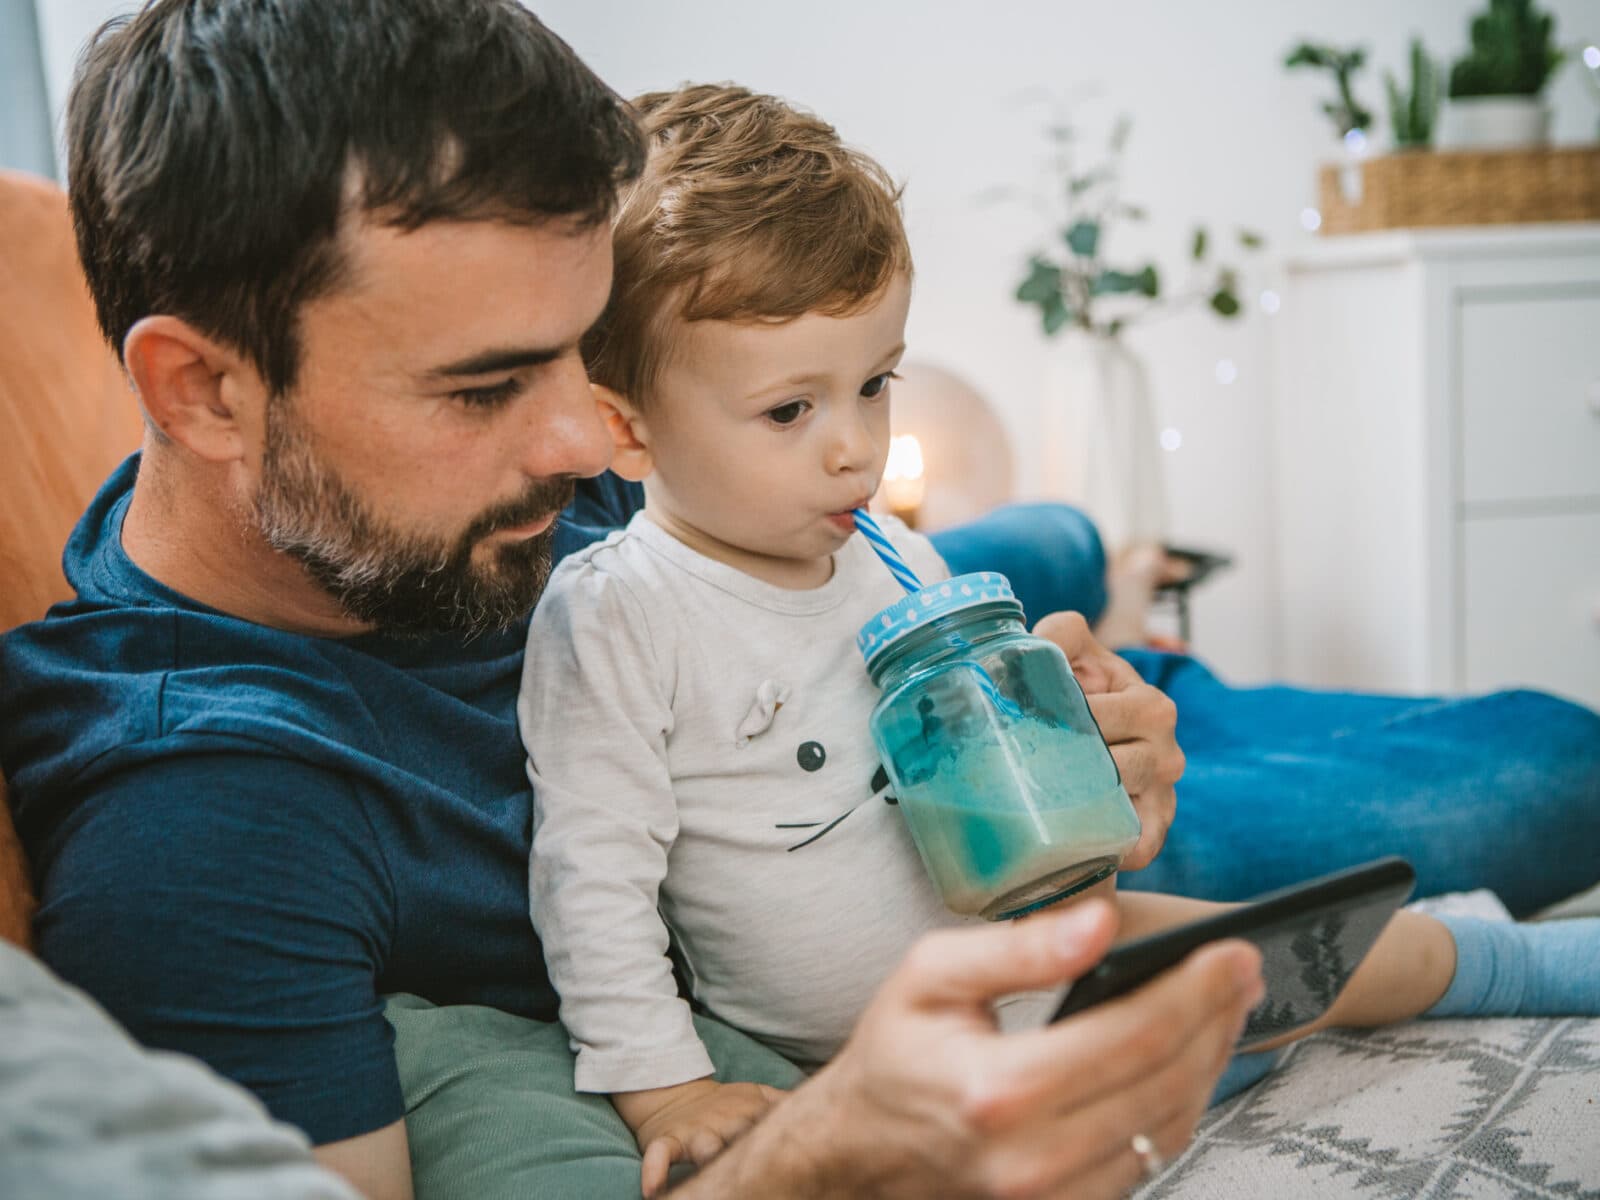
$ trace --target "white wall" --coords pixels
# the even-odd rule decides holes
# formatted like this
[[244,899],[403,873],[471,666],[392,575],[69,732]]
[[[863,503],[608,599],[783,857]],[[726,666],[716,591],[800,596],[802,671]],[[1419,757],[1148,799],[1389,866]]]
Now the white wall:
[[[1252,226],[1269,236],[1272,250],[1250,280],[1253,293],[1274,282],[1271,261],[1302,239],[1299,211],[1315,201],[1314,168],[1337,147],[1317,107],[1327,84],[1281,70],[1282,54],[1300,36],[1370,45],[1377,70],[1368,69],[1359,94],[1382,115],[1381,67],[1402,67],[1411,33],[1420,33],[1437,58],[1460,54],[1477,0],[1136,0],[1107,6],[1078,0],[934,0],[897,4],[873,0],[811,0],[803,6],[736,0],[551,0],[533,7],[624,95],[688,80],[734,80],[813,107],[907,183],[906,205],[918,270],[909,354],[953,366],[996,400],[1013,434],[1024,489],[1038,483],[1031,433],[1041,403],[1048,347],[1031,314],[1009,298],[1027,253],[1045,234],[1022,210],[978,206],[976,194],[995,185],[1034,186],[1043,154],[1043,112],[1017,100],[1027,88],[1100,90],[1080,111],[1091,128],[1104,129],[1119,110],[1135,119],[1124,191],[1150,208],[1152,220],[1118,239],[1131,259],[1153,253],[1171,276],[1182,267],[1192,224]],[[1184,315],[1129,335],[1148,360],[1162,423],[1180,429],[1184,444],[1168,458],[1176,537],[1234,551],[1240,566],[1196,596],[1197,648],[1236,680],[1264,679],[1273,673],[1269,397],[1271,319],[1254,310],[1248,320],[1225,326],[1203,312]],[[77,46],[97,21],[128,6],[107,0],[40,0],[48,72],[58,97]],[[1551,89],[1557,141],[1593,137],[1600,110],[1570,66]],[[1565,44],[1600,38],[1600,8],[1590,0],[1545,0]],[[1213,368],[1225,356],[1238,364],[1235,383],[1219,385]]]

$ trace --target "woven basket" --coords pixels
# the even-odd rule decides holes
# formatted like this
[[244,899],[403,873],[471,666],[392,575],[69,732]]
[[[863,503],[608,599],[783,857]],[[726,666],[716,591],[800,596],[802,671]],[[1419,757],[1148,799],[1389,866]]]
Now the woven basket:
[[[1409,227],[1600,220],[1600,146],[1466,152],[1408,152],[1379,157],[1348,166],[1327,165],[1320,169],[1321,232],[1332,234]],[[1347,194],[1346,184],[1359,178],[1359,197]]]

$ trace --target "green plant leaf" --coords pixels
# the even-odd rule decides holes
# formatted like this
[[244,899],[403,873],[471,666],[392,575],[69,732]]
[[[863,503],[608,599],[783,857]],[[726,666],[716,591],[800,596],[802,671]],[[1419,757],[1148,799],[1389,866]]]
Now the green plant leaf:
[[1119,115],[1112,130],[1109,142],[1109,148],[1114,155],[1120,153],[1126,145],[1132,128],[1132,119],[1127,113]]
[[1148,219],[1148,211],[1142,206],[1124,203],[1118,206],[1117,213],[1131,220],[1140,221]]
[[1142,294],[1152,299],[1158,297],[1160,286],[1159,277],[1156,267],[1152,264],[1147,264],[1139,273],[1137,277],[1137,290]]
[[1237,232],[1240,244],[1247,249],[1254,250],[1262,248],[1265,244],[1265,237],[1256,231],[1240,228]]
[[1097,250],[1101,227],[1097,221],[1089,220],[1080,220],[1072,225],[1063,235],[1064,242],[1074,254],[1084,258],[1093,258]]
[[1232,293],[1226,290],[1217,290],[1209,299],[1210,306],[1220,317],[1229,318],[1237,316],[1241,310],[1241,305],[1237,297]]
[[1111,173],[1102,169],[1089,172],[1084,175],[1071,178],[1068,182],[1068,194],[1075,197],[1080,195],[1108,179]]
[[1059,301],[1061,290],[1061,270],[1057,265],[1035,255],[1030,261],[1028,275],[1017,288],[1015,295],[1019,301],[1044,305],[1053,299]]
[[1207,230],[1203,227],[1197,227],[1193,236],[1191,251],[1193,261],[1199,261],[1203,259],[1207,248],[1208,240]]
[[1073,313],[1058,293],[1042,305],[1042,325],[1046,336],[1053,336],[1072,319]]
[[1134,274],[1108,268],[1102,271],[1091,281],[1090,290],[1091,295],[1124,294],[1139,291],[1140,277]]
[[1107,332],[1110,336],[1114,337],[1120,334],[1126,323],[1125,319],[1121,318],[1116,318],[1109,322],[1107,328]]
[[1294,47],[1284,60],[1284,67],[1291,68],[1301,66],[1332,67],[1332,52],[1329,48],[1306,42]]

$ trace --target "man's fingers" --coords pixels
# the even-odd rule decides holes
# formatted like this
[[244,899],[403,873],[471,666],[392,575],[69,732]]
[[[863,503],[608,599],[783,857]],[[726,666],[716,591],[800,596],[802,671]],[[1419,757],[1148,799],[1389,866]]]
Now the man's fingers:
[[915,944],[886,986],[916,1008],[985,1007],[993,1000],[1009,993],[1053,986],[1084,973],[1102,958],[1115,933],[1116,918],[1113,906],[1096,899],[1057,913],[1043,913],[1022,921],[969,929],[946,930],[926,935]]
[[1034,627],[1035,635],[1054,642],[1067,656],[1079,685],[1087,694],[1110,692],[1139,681],[1138,675],[1127,662],[1104,647],[1095,638],[1087,621],[1081,614],[1073,612],[1056,612],[1043,617]]
[[1195,1039],[1167,1064],[1138,1081],[1133,1087],[1101,1096],[1084,1107],[1059,1114],[1063,1120],[1032,1121],[1025,1141],[1002,1144],[984,1166],[985,1181],[993,1190],[1006,1195],[1057,1195],[1063,1185],[1072,1197],[1078,1196],[1080,1182],[1102,1173],[1126,1186],[1128,1161],[1136,1134],[1148,1137],[1162,1158],[1171,1158],[1185,1146],[1202,1114],[1222,1068],[1204,1039]]
[[[1113,1154],[1075,1179],[1067,1180],[1059,1191],[1045,1194],[1080,1200],[1117,1200],[1148,1178],[1146,1160],[1136,1151],[1131,1133],[1125,1141],[1117,1146]],[[1157,1128],[1139,1130],[1151,1143],[1161,1162],[1148,1164],[1159,1168],[1171,1164],[1188,1145],[1204,1109],[1203,1103],[1196,1112],[1180,1114]]]
[[1200,948],[1177,966],[1131,994],[1034,1031],[1014,1034],[1002,1040],[990,1057],[986,1081],[970,1100],[968,1117],[979,1129],[1002,1129],[1034,1112],[1059,1111],[1094,1103],[1097,1098],[1138,1090],[1142,1082],[1187,1055],[1219,1072],[1241,1016],[1260,999],[1260,952],[1245,942],[1227,941]]
[[1168,787],[1145,789],[1130,797],[1140,821],[1141,830],[1139,838],[1132,849],[1124,856],[1119,869],[1126,872],[1136,871],[1150,864],[1161,850],[1175,816],[1177,801],[1175,789]]
[[676,1136],[664,1135],[652,1140],[646,1147],[642,1158],[641,1173],[641,1189],[644,1197],[651,1198],[666,1184],[672,1163],[686,1157],[685,1148]]
[[1115,747],[1120,743],[1143,743],[1164,748],[1163,755],[1152,762],[1166,783],[1175,783],[1182,773],[1183,761],[1176,744],[1177,709],[1175,703],[1159,689],[1142,682],[1121,691],[1087,696],[1088,704],[1102,735],[1108,744]]

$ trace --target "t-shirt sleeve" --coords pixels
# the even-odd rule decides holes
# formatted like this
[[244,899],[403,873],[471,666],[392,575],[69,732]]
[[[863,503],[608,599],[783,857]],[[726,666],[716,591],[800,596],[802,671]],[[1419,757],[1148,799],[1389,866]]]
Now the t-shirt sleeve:
[[69,825],[46,840],[37,928],[40,955],[66,980],[86,989],[144,1045],[192,1054],[259,1096],[275,1117],[300,1127],[318,1144],[381,1129],[404,1115],[391,1029],[384,1019],[376,983],[392,927],[393,891],[353,785],[335,773],[278,756],[208,750],[202,753],[173,753],[103,775],[67,810]]
[[576,1048],[575,1085],[582,1092],[617,1092],[672,1085],[712,1073],[712,1065],[671,974],[668,933],[657,911],[658,895],[679,823],[666,757],[666,738],[671,729],[670,688],[654,652],[643,607],[620,579],[580,562],[556,573],[532,620],[518,710],[534,793],[534,833],[529,877],[532,912],[552,982],[560,994],[560,1015]]

